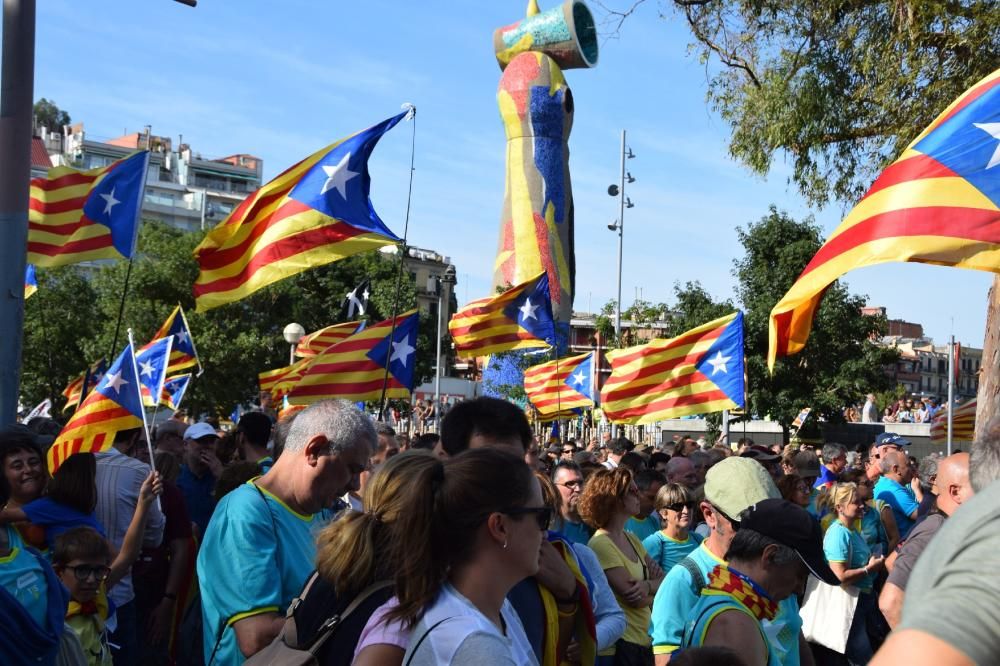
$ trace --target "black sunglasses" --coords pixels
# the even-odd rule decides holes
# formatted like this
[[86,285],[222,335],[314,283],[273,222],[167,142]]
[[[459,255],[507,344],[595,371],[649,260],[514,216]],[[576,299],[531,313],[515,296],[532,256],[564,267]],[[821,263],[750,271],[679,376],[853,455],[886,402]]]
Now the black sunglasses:
[[733,530],[736,531],[740,530],[741,521],[732,518],[716,506],[717,505],[711,504],[714,511],[730,522]]
[[689,513],[694,513],[695,502],[681,502],[668,505],[664,508],[674,511],[678,513],[682,512],[685,507],[689,509]]
[[540,530],[547,530],[552,518],[552,509],[548,507],[520,507],[502,511],[502,513],[515,517],[529,514],[533,514]]
[[79,565],[72,567],[63,567],[74,573],[75,578],[79,581],[85,581],[87,578],[94,577],[97,582],[101,582],[107,579],[111,571],[110,567],[104,566]]

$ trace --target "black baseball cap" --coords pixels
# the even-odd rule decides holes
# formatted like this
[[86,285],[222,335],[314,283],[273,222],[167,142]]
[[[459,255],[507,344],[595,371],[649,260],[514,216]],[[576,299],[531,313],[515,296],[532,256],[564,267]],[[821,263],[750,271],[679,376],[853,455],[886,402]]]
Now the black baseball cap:
[[786,500],[780,499],[766,499],[752,505],[741,515],[740,529],[749,529],[760,533],[794,550],[813,576],[830,585],[841,585],[840,581],[830,568],[823,551],[823,533],[819,523],[803,508]]

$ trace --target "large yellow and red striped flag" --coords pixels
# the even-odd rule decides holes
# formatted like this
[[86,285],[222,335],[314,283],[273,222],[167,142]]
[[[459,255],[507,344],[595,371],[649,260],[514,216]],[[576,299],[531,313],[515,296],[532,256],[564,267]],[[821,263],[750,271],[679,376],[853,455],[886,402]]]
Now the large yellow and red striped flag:
[[777,357],[799,353],[807,341],[815,312],[828,285],[855,268],[889,262],[915,262],[1000,272],[1000,69],[968,90],[939,115],[875,181],[868,192],[831,235],[770,314],[768,365],[772,370]]
[[[974,440],[977,404],[977,399],[973,398],[955,408],[952,426],[952,441],[970,442]],[[930,435],[932,443],[937,444],[947,443],[947,415],[948,407],[946,405],[937,411],[931,423]]]
[[461,358],[472,358],[517,349],[547,347],[553,344],[555,335],[549,282],[547,273],[543,272],[526,281],[498,295],[470,302],[451,317],[448,327],[454,342],[456,354]]
[[301,338],[296,347],[295,355],[300,358],[306,358],[314,356],[356,333],[361,325],[361,321],[354,321],[335,324],[320,329]]
[[140,384],[130,344],[123,351],[94,389],[86,398],[57,437],[47,455],[49,473],[54,473],[65,459],[76,453],[105,451],[112,446],[115,434],[119,431],[143,426]]
[[607,352],[613,371],[600,392],[602,409],[609,420],[616,423],[642,424],[689,415],[740,408],[745,405],[743,312],[736,312],[698,327],[671,339],[654,339],[646,344]]
[[198,312],[241,299],[266,286],[289,276],[363,252],[394,243],[400,240],[378,217],[369,199],[370,181],[367,164],[369,156],[383,134],[396,125],[409,112],[405,112],[324,148],[291,167],[248,197],[230,215],[211,231],[193,252],[201,269],[193,289]]
[[46,177],[33,179],[30,189],[27,261],[37,266],[52,267],[99,259],[131,257],[134,252],[149,155],[148,151],[141,151],[104,167],[82,171],[63,166],[51,168]]
[[572,409],[593,407],[594,403],[593,379],[594,351],[584,354],[558,359],[533,366],[524,371],[524,388],[528,398],[540,415],[549,415]]
[[389,398],[409,398],[415,377],[417,331],[419,315],[415,309],[397,317],[393,331],[393,320],[387,320],[366,328],[312,358],[302,360],[307,365],[287,394],[288,402],[293,405],[309,404],[326,398],[340,398],[355,401],[378,400],[381,396],[388,362],[388,372],[385,395]]

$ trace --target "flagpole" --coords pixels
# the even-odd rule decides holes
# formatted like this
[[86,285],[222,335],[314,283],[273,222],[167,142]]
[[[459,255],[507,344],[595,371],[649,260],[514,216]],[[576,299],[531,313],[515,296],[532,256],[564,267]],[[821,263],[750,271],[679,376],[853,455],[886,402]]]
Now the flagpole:
[[[399,307],[399,299],[408,235],[408,229],[411,206],[415,150],[416,108],[413,104],[405,103],[404,108],[408,107],[409,111],[407,118],[412,122],[410,171],[404,226],[404,231],[401,245],[397,245],[400,249],[400,261],[396,277],[395,292],[392,307],[391,323],[389,339],[390,344],[386,357],[377,420],[382,421],[386,404],[386,396],[389,370],[392,354],[392,345],[396,324],[396,319]],[[435,406],[435,410],[439,410],[439,406]]]
[[200,357],[197,351],[193,336],[182,307],[180,303],[178,303],[178,312],[182,319],[184,326],[187,331],[189,339],[195,358],[198,368],[198,372],[195,376],[199,377],[203,374],[204,369],[200,361]]
[[952,334],[948,345],[949,353],[948,371],[949,375],[948,380],[948,399],[947,422],[947,453],[950,457],[952,453],[953,441],[953,423],[954,401],[954,381],[955,377],[954,360],[955,339]]
[[[155,472],[155,458],[151,441],[149,427],[145,411],[145,407],[142,403],[141,387],[137,385],[136,389],[138,393],[141,410],[144,431],[146,436],[146,441],[149,457],[149,462],[152,472]],[[132,329],[128,327],[127,333],[134,376],[138,379],[139,375],[138,365],[135,358],[134,345],[134,338]],[[169,361],[169,353],[168,355],[168,363]]]
[[133,264],[133,259],[131,256],[129,260],[120,303],[112,345],[108,357],[114,358],[118,342],[124,310]]

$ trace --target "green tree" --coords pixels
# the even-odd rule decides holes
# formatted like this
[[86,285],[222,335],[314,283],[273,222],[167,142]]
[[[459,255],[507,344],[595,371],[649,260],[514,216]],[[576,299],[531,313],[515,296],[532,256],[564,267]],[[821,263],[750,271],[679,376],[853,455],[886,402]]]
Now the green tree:
[[682,283],[678,282],[674,284],[674,295],[676,303],[673,309],[672,314],[667,321],[667,327],[664,332],[664,337],[674,337],[682,333],[731,313],[737,309],[729,299],[717,303],[698,281]]
[[[854,203],[867,188],[886,162],[896,158],[913,138],[966,89],[994,70],[1000,60],[1000,4],[992,0],[926,0],[921,2],[816,0],[809,2],[789,0],[663,0],[685,19],[694,40],[690,47],[707,66],[709,103],[731,127],[730,154],[760,175],[767,175],[776,157],[793,165],[792,183],[813,204],[823,205],[832,199]],[[610,13],[621,21],[645,0],[639,0]]]
[[768,215],[744,228],[737,228],[737,234],[745,249],[744,257],[735,261],[733,273],[738,282],[737,293],[745,314],[746,348],[750,414],[768,415],[787,429],[800,409],[807,406],[830,421],[841,422],[844,405],[853,403],[866,393],[889,390],[893,381],[883,373],[883,367],[897,361],[898,351],[877,345],[872,341],[887,333],[887,323],[883,317],[859,316],[860,309],[865,303],[865,297],[850,294],[842,283],[836,282],[828,289],[815,317],[809,344],[796,356],[778,359],[773,375],[768,373],[766,360],[770,311],[791,286],[823,242],[819,229],[810,219],[800,223],[772,206]]
[[[91,356],[83,349],[84,342],[95,334],[101,321],[95,315],[96,293],[78,266],[69,266],[53,269],[37,269],[38,290],[25,304],[24,338],[21,385],[22,400],[30,408],[47,398],[53,401],[53,414],[66,403],[60,393],[69,382],[80,374],[102,354]],[[82,317],[75,313],[86,313]]]
[[52,132],[62,134],[62,127],[71,123],[70,115],[65,111],[60,109],[54,101],[47,100],[46,98],[41,98],[34,105],[33,110],[35,125],[39,128],[43,127]]

